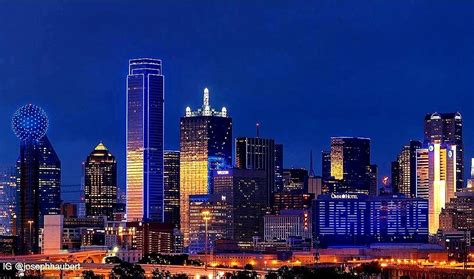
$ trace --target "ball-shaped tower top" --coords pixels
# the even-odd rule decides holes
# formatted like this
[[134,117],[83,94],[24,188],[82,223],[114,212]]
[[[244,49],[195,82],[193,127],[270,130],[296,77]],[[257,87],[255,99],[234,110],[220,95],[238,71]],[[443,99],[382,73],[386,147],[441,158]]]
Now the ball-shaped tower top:
[[38,140],[42,138],[46,133],[48,126],[48,120],[47,116],[45,112],[41,107],[31,104],[27,104],[16,111],[13,116],[12,121],[12,127],[13,131],[18,138],[22,141],[31,140]]

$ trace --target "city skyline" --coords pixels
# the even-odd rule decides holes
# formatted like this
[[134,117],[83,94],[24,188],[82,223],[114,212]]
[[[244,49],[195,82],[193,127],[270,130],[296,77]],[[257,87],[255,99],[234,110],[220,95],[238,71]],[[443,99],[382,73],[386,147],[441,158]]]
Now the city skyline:
[[[474,138],[469,128],[473,120],[468,104],[472,103],[472,64],[461,59],[469,56],[474,43],[467,27],[472,20],[467,12],[473,7],[467,3],[455,7],[440,3],[408,3],[394,7],[386,3],[377,4],[373,12],[354,9],[349,4],[319,5],[306,11],[297,2],[287,15],[277,20],[285,5],[270,6],[264,19],[259,19],[259,5],[255,4],[249,15],[250,25],[240,25],[231,22],[238,15],[230,13],[230,7],[225,5],[209,5],[186,13],[183,17],[184,23],[200,22],[206,32],[198,30],[191,31],[188,38],[201,46],[199,50],[183,52],[185,37],[160,32],[142,41],[143,33],[133,34],[133,28],[121,25],[121,31],[139,45],[126,44],[125,36],[104,35],[107,26],[89,35],[80,32],[74,22],[106,7],[99,4],[91,11],[65,4],[40,9],[15,7],[1,18],[10,24],[16,23],[17,35],[5,30],[12,43],[1,48],[13,58],[2,60],[5,81],[0,88],[4,101],[0,116],[0,128],[8,129],[10,114],[26,103],[35,103],[45,108],[53,124],[49,135],[62,162],[63,184],[79,184],[81,175],[80,163],[92,144],[103,139],[117,155],[119,186],[125,188],[124,74],[128,59],[136,57],[159,57],[167,65],[164,70],[167,80],[165,120],[165,149],[179,149],[179,117],[186,106],[199,102],[201,89],[208,86],[216,103],[227,106],[235,120],[234,135],[253,137],[256,122],[261,123],[261,136],[274,139],[285,146],[285,167],[309,167],[307,155],[312,148],[317,159],[319,151],[328,149],[328,138],[332,136],[363,136],[372,139],[372,161],[379,166],[379,177],[390,174],[390,164],[402,145],[412,139],[423,140],[423,132],[420,127],[427,112],[461,112],[465,121],[465,158],[473,157]],[[15,139],[9,132],[0,141],[4,147],[0,152],[3,165],[13,164],[16,160]],[[76,42],[89,36],[99,43],[92,46],[80,45],[87,59],[78,60],[78,48],[58,39],[55,33]],[[30,50],[22,43],[27,39],[19,33],[24,33],[40,45],[42,60],[20,55]],[[177,6],[165,4],[171,13],[159,19],[157,23],[183,31],[173,17],[178,11]],[[111,7],[110,22],[118,23],[128,17],[119,12],[129,5],[123,1],[118,7]],[[223,34],[226,26],[246,30],[232,39]],[[444,16],[444,23],[435,33],[431,28],[442,14],[456,14],[456,17]],[[87,127],[96,118],[103,120],[107,128]],[[75,82],[75,78],[87,80],[98,87],[87,88]],[[154,17],[145,7],[132,8],[142,11],[148,23]],[[213,51],[215,47],[225,49],[235,40],[236,44],[231,54],[223,50]],[[284,74],[272,69],[278,59],[285,69]],[[340,20],[320,16],[316,9],[330,15],[340,14]],[[24,23],[16,22],[20,10],[28,14]],[[106,54],[112,44],[124,47]],[[93,106],[96,102],[105,103],[107,110]],[[316,174],[320,174],[320,160],[315,160]],[[64,21],[63,27],[54,26],[55,19]],[[97,23],[100,19],[92,15],[90,25]],[[426,34],[431,40],[416,37],[419,33]],[[74,80],[71,76],[70,63],[74,63]],[[275,22],[280,27],[276,29],[265,22]],[[78,8],[82,13],[71,15],[73,8]],[[249,38],[253,41],[252,48],[245,46]],[[79,110],[69,109],[72,100]],[[289,98],[295,90],[300,98]],[[218,40],[208,34],[216,33],[220,35]],[[106,83],[98,71],[106,73]],[[346,44],[352,45],[349,49],[338,47]],[[255,48],[273,50],[253,52]],[[234,77],[240,74],[242,78],[237,82]],[[422,13],[428,6],[431,13]],[[409,96],[412,102],[401,101]],[[292,113],[278,114],[285,109]],[[274,79],[282,80],[277,87]],[[30,32],[24,28],[35,26]],[[404,58],[396,62],[392,57]],[[406,8],[414,14],[405,14]],[[27,76],[33,82],[24,82]],[[386,21],[387,11],[392,12]],[[42,24],[32,24],[33,19]],[[302,55],[310,57],[302,61]]]

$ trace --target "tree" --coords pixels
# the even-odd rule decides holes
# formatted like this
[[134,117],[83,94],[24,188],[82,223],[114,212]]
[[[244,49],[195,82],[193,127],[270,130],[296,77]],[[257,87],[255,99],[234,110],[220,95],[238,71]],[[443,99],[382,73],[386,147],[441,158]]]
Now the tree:
[[115,266],[114,267],[111,272],[110,277],[114,279],[117,278],[124,279],[145,278],[144,276],[145,272],[143,268],[139,265],[126,262],[121,262],[121,263]]
[[95,274],[92,270],[84,270],[82,273],[82,278],[87,279],[98,279],[102,278],[102,276],[96,275]]
[[172,276],[172,279],[187,279],[189,278],[188,275],[187,275],[183,273],[179,273],[181,274],[176,274]]
[[355,269],[361,274],[363,274],[369,276],[369,277],[374,276],[375,276],[381,273],[381,267],[379,263],[375,261],[373,261],[369,263],[364,263],[362,264],[358,267]]

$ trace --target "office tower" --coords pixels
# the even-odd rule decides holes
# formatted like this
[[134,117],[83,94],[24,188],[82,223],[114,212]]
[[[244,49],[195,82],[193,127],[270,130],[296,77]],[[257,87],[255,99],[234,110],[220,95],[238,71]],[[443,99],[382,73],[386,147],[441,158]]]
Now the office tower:
[[315,194],[307,193],[301,190],[294,190],[292,191],[288,191],[278,192],[274,194],[273,199],[273,212],[277,214],[283,210],[295,209],[296,210],[306,210],[310,209],[311,205],[311,201],[315,198]]
[[189,245],[189,195],[212,193],[212,170],[225,169],[232,165],[232,119],[228,115],[227,110],[224,106],[221,111],[217,111],[211,108],[209,100],[209,91],[206,87],[204,90],[204,99],[203,106],[196,111],[193,111],[187,106],[185,116],[181,118],[180,125],[180,221],[184,239],[184,246]]
[[306,210],[282,210],[279,214],[273,215],[266,215],[264,218],[264,241],[267,242],[276,242],[274,241],[286,242],[292,237],[299,237],[303,239],[312,239],[312,227],[311,216],[310,211]]
[[2,167],[0,170],[0,197],[2,197],[0,200],[0,236],[9,236],[14,235],[16,231],[14,227],[14,223],[16,204],[16,171],[15,167]]
[[17,236],[17,254],[24,254],[39,253],[40,205],[39,180],[40,158],[39,141],[46,133],[48,126],[48,120],[46,114],[42,108],[29,104],[18,109],[13,116],[12,123],[12,128],[14,133],[20,140],[20,153],[18,165],[18,192],[16,216]]
[[338,187],[333,191],[342,193],[346,192],[357,193],[363,193],[368,194],[375,191],[371,190],[371,186],[373,187],[373,172],[375,169],[370,162],[370,139],[357,137],[332,137],[331,140],[330,165],[331,173],[331,177],[338,181]]
[[283,144],[279,144],[275,143],[275,183],[274,188],[276,192],[282,191],[283,189]]
[[265,196],[267,200],[267,206],[270,206],[272,196],[275,191],[275,153],[275,144],[273,139],[254,138],[244,137],[240,137],[236,139],[235,153],[236,159],[236,168],[240,169],[259,170],[264,170],[267,177],[266,179],[267,183],[266,187],[267,193]]
[[368,196],[364,194],[327,194],[318,196],[313,202],[312,208],[313,216],[313,231],[323,247],[330,245],[341,245],[368,244],[378,242],[395,242],[402,243],[406,242],[421,243],[428,241],[428,201],[420,198],[407,198],[403,196],[392,195],[388,196]]
[[451,149],[455,149],[456,159],[455,157],[456,164],[455,173],[456,189],[459,190],[465,187],[464,182],[464,153],[462,121],[462,117],[459,112],[453,113],[438,113],[426,114],[424,122],[424,132],[425,144],[437,142],[443,145],[449,145]]
[[[392,182],[395,192],[402,194],[408,197],[416,197],[416,150],[421,148],[422,146],[421,142],[413,140],[406,145],[404,145],[395,162],[393,162],[392,173]],[[395,181],[396,185],[393,183]]]
[[127,221],[139,221],[146,220],[163,222],[164,200],[163,171],[163,147],[164,127],[163,123],[164,115],[164,79],[161,60],[157,59],[143,58],[145,59],[133,59],[129,61],[129,72],[127,78],[127,92],[126,97],[127,109],[127,144],[126,164],[127,172],[126,178],[127,200],[126,206],[127,216]]
[[284,169],[283,172],[283,177],[284,183],[283,190],[286,191],[290,191],[299,190],[305,192],[307,192],[308,186],[308,172],[306,169],[302,168],[292,168],[290,169]]
[[47,136],[47,134],[37,141],[40,155],[39,162],[39,188],[40,194],[40,227],[43,227],[43,216],[48,215],[56,215],[60,214],[61,196],[61,162]]
[[[39,227],[43,229],[44,215],[56,215],[60,214],[61,196],[61,162],[47,136],[45,134],[41,139],[37,140],[37,144],[35,148],[38,149],[38,154],[39,168],[38,172],[39,202],[39,210],[40,214],[39,219]],[[20,159],[17,162],[17,172],[21,174]]]
[[216,240],[223,239],[231,239],[233,233],[231,229],[231,213],[232,209],[226,200],[226,196],[215,194],[206,194],[202,195],[191,195],[188,197],[189,203],[189,253],[205,253],[206,241],[206,225],[207,223],[208,243],[208,248],[207,253],[211,254],[215,246]]
[[180,222],[179,202],[180,194],[180,189],[179,185],[180,181],[180,155],[179,151],[164,150],[164,177],[165,199],[164,218],[164,222],[173,224],[175,228],[179,228]]
[[441,143],[436,139],[434,143],[430,143],[427,148],[422,148],[417,150],[417,197],[428,199],[429,203],[429,234],[435,234],[439,227],[439,215],[441,211],[454,195],[456,191],[456,146],[451,146]]
[[267,199],[268,192],[267,185],[268,174],[266,170],[260,170],[238,169],[234,169],[214,171],[214,193],[225,196],[227,203],[232,207],[231,222],[229,229],[233,231],[231,238],[241,245],[250,245],[254,237],[258,237],[263,238],[263,217],[265,214],[268,206]]
[[115,158],[103,143],[99,143],[89,155],[83,164],[84,182],[84,192],[86,216],[93,217],[106,216],[108,220],[114,220],[114,215],[117,205],[117,163]]
[[471,188],[467,188],[455,193],[455,196],[450,201],[446,203],[439,216],[439,229],[445,231],[454,231],[452,230],[463,231],[467,230],[473,232],[474,232],[474,190]]

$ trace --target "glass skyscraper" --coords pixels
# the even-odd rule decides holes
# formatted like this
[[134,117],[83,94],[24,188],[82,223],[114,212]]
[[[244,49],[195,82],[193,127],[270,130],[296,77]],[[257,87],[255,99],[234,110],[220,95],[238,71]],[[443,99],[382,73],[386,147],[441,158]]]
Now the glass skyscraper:
[[165,190],[164,207],[165,205],[164,214],[165,212],[164,219],[165,223],[169,223],[173,224],[177,228],[179,228],[180,222],[179,202],[180,194],[179,184],[180,182],[180,155],[179,151],[165,150],[164,153],[164,186]]
[[235,160],[236,168],[240,169],[257,170],[264,170],[266,174],[266,193],[265,197],[268,208],[271,204],[273,193],[276,192],[275,185],[275,165],[276,159],[275,144],[273,139],[267,139],[256,137],[257,138],[245,137],[240,137],[236,139],[235,154],[236,158]]
[[17,191],[16,182],[16,178],[17,174],[15,167],[0,167],[0,196],[2,197],[0,200],[0,236],[9,236],[14,235],[15,231],[14,225],[14,221],[16,204],[16,189]]
[[453,149],[456,156],[455,158],[456,164],[455,178],[456,182],[456,189],[459,190],[465,187],[464,182],[464,155],[462,120],[461,113],[457,112],[455,113],[434,113],[426,114],[424,121],[424,143],[426,146],[432,143],[438,142],[442,145],[449,145],[451,149]]
[[232,119],[227,115],[227,111],[224,106],[221,111],[217,111],[211,108],[209,100],[209,91],[206,87],[204,91],[204,99],[203,106],[196,111],[192,111],[188,106],[186,109],[185,116],[181,118],[180,125],[180,215],[181,229],[183,233],[185,247],[189,244],[189,196],[191,195],[212,193],[212,170],[225,169],[231,166],[232,162]]
[[330,165],[330,171],[331,177],[338,181],[336,189],[332,190],[335,192],[344,193],[349,192],[353,193],[376,194],[376,189],[372,189],[376,186],[376,166],[370,164],[370,138],[352,137],[332,137],[331,140]]
[[84,163],[84,192],[86,215],[93,217],[106,216],[109,220],[113,220],[115,211],[117,208],[117,164],[115,158],[103,144],[99,143],[90,154]]
[[44,215],[55,215],[60,214],[61,196],[60,185],[61,187],[61,162],[47,136],[46,135],[38,141],[38,146],[40,155],[39,164],[39,179],[40,201],[40,226],[42,227]]
[[126,158],[127,176],[126,180],[127,196],[127,221],[139,221],[146,220],[163,222],[164,212],[163,156],[164,116],[164,77],[162,71],[162,63],[159,59],[144,58],[129,60],[129,73],[127,79],[127,122],[127,151]]

